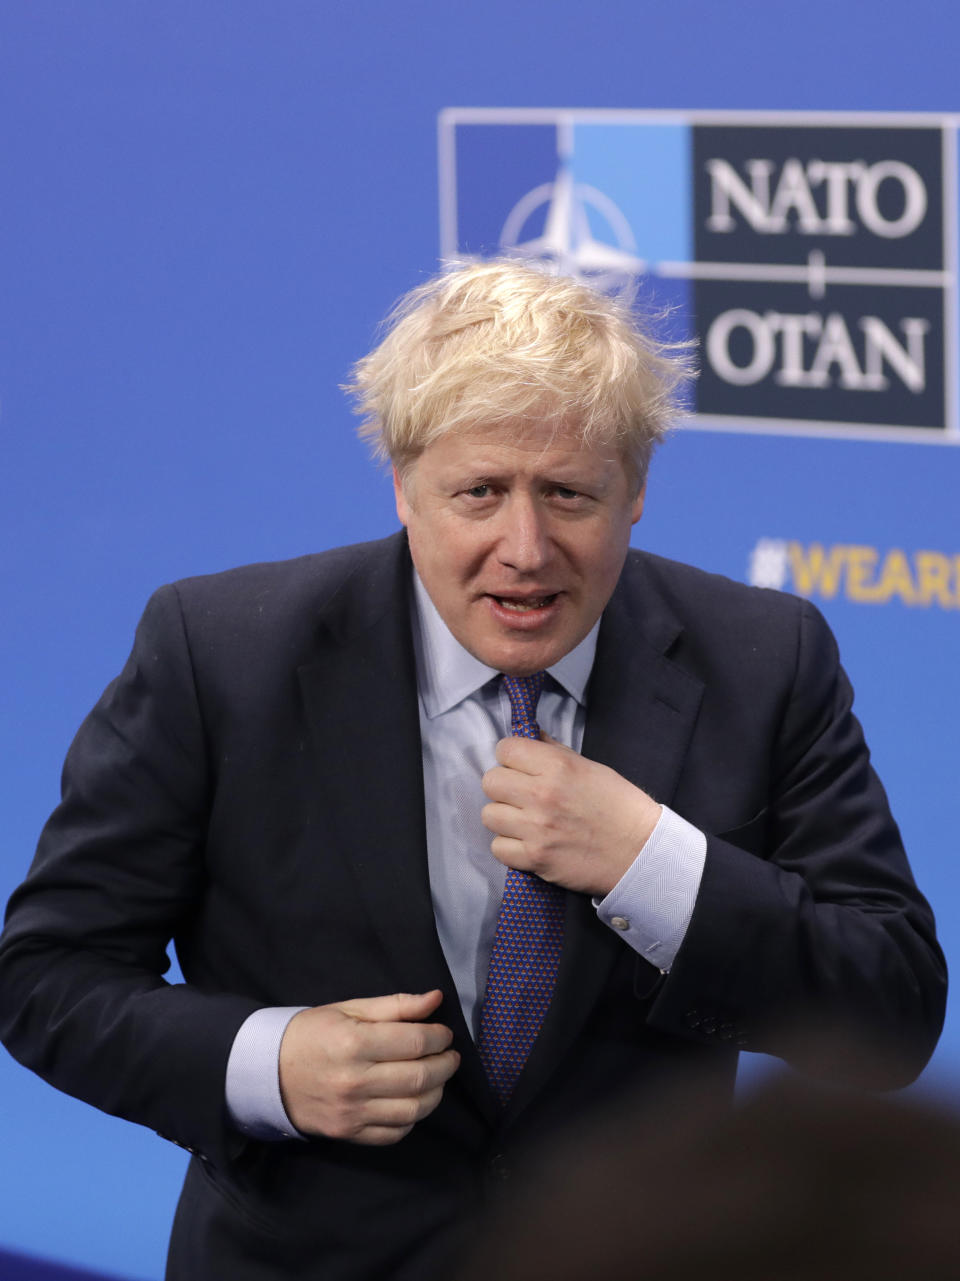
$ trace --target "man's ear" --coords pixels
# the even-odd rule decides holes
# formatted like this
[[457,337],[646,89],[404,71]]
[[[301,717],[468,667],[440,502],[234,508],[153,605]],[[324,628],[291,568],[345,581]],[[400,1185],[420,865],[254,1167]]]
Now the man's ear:
[[399,520],[405,527],[408,523],[409,515],[409,503],[403,487],[403,481],[395,464],[392,470],[396,509]]
[[636,524],[640,519],[643,513],[645,500],[646,488],[646,483],[645,481],[634,501],[631,514],[631,523]]

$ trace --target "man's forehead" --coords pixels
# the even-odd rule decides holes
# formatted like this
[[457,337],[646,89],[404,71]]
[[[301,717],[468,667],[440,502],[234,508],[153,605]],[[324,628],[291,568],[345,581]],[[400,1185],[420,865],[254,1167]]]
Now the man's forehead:
[[600,441],[586,440],[574,423],[547,420],[543,421],[487,425],[459,429],[441,435],[427,446],[419,457],[436,463],[468,466],[505,463],[513,460],[525,466],[536,466],[539,460],[550,466],[586,467],[607,470],[614,466],[629,469],[629,463],[619,445],[611,440]]

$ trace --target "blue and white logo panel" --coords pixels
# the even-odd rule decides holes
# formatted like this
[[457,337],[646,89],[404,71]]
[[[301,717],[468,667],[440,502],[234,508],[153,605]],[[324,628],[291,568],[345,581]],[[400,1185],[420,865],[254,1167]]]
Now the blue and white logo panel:
[[697,337],[702,361],[690,421],[705,427],[957,443],[960,439],[956,406],[956,186],[957,118],[936,116],[662,113],[546,110],[448,109],[440,120],[441,248],[445,258],[515,253],[633,299],[674,337]]

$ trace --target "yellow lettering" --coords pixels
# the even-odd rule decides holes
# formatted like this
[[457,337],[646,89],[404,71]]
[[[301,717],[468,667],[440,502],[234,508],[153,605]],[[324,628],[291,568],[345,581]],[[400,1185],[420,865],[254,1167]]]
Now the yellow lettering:
[[887,601],[896,594],[906,605],[914,605],[918,599],[912,578],[909,564],[906,556],[902,550],[894,548],[889,551],[883,563],[878,590],[878,600]]
[[806,596],[818,594],[826,598],[834,598],[838,589],[846,548],[840,545],[831,548],[826,556],[823,546],[817,543],[811,544],[806,550],[798,542],[789,542],[788,549],[794,587],[799,594]]
[[875,581],[869,581],[875,573],[878,557],[876,549],[866,546],[851,545],[846,550],[846,594],[851,600],[867,603],[876,603],[880,599],[878,587]]
[[794,589],[800,595],[834,598],[842,587],[847,598],[858,603],[882,604],[896,598],[908,606],[929,606],[934,604],[946,609],[960,609],[960,554],[949,555],[931,550],[920,550],[909,557],[901,548],[892,548],[883,555],[874,547],[852,544],[837,544],[827,547],[819,543],[803,544],[793,541],[787,544]]
[[951,592],[951,572],[953,568],[950,558],[941,553],[930,551],[920,551],[915,554],[915,563],[919,604],[928,605],[934,601],[947,609],[957,605],[957,599]]

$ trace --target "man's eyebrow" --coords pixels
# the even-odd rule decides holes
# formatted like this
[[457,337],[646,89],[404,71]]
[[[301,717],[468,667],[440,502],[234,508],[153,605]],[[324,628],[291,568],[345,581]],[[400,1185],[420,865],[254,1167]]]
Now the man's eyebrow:
[[586,490],[596,494],[606,494],[610,489],[614,479],[606,474],[589,474],[573,468],[566,470],[558,468],[545,475],[542,479],[545,484],[566,487],[576,490]]
[[[605,466],[592,468],[591,463],[575,453],[567,458],[555,459],[541,467],[538,457],[531,481],[542,483],[555,483],[576,482],[592,488],[608,487],[611,482],[612,476]],[[501,461],[487,462],[481,457],[476,460],[468,460],[459,464],[453,461],[438,471],[442,483],[466,484],[501,482],[514,479],[523,468]],[[602,459],[604,464],[615,460]]]
[[440,475],[441,482],[445,485],[453,485],[457,487],[470,487],[483,483],[489,483],[497,478],[493,471],[480,469],[468,471],[452,468],[447,472]]

